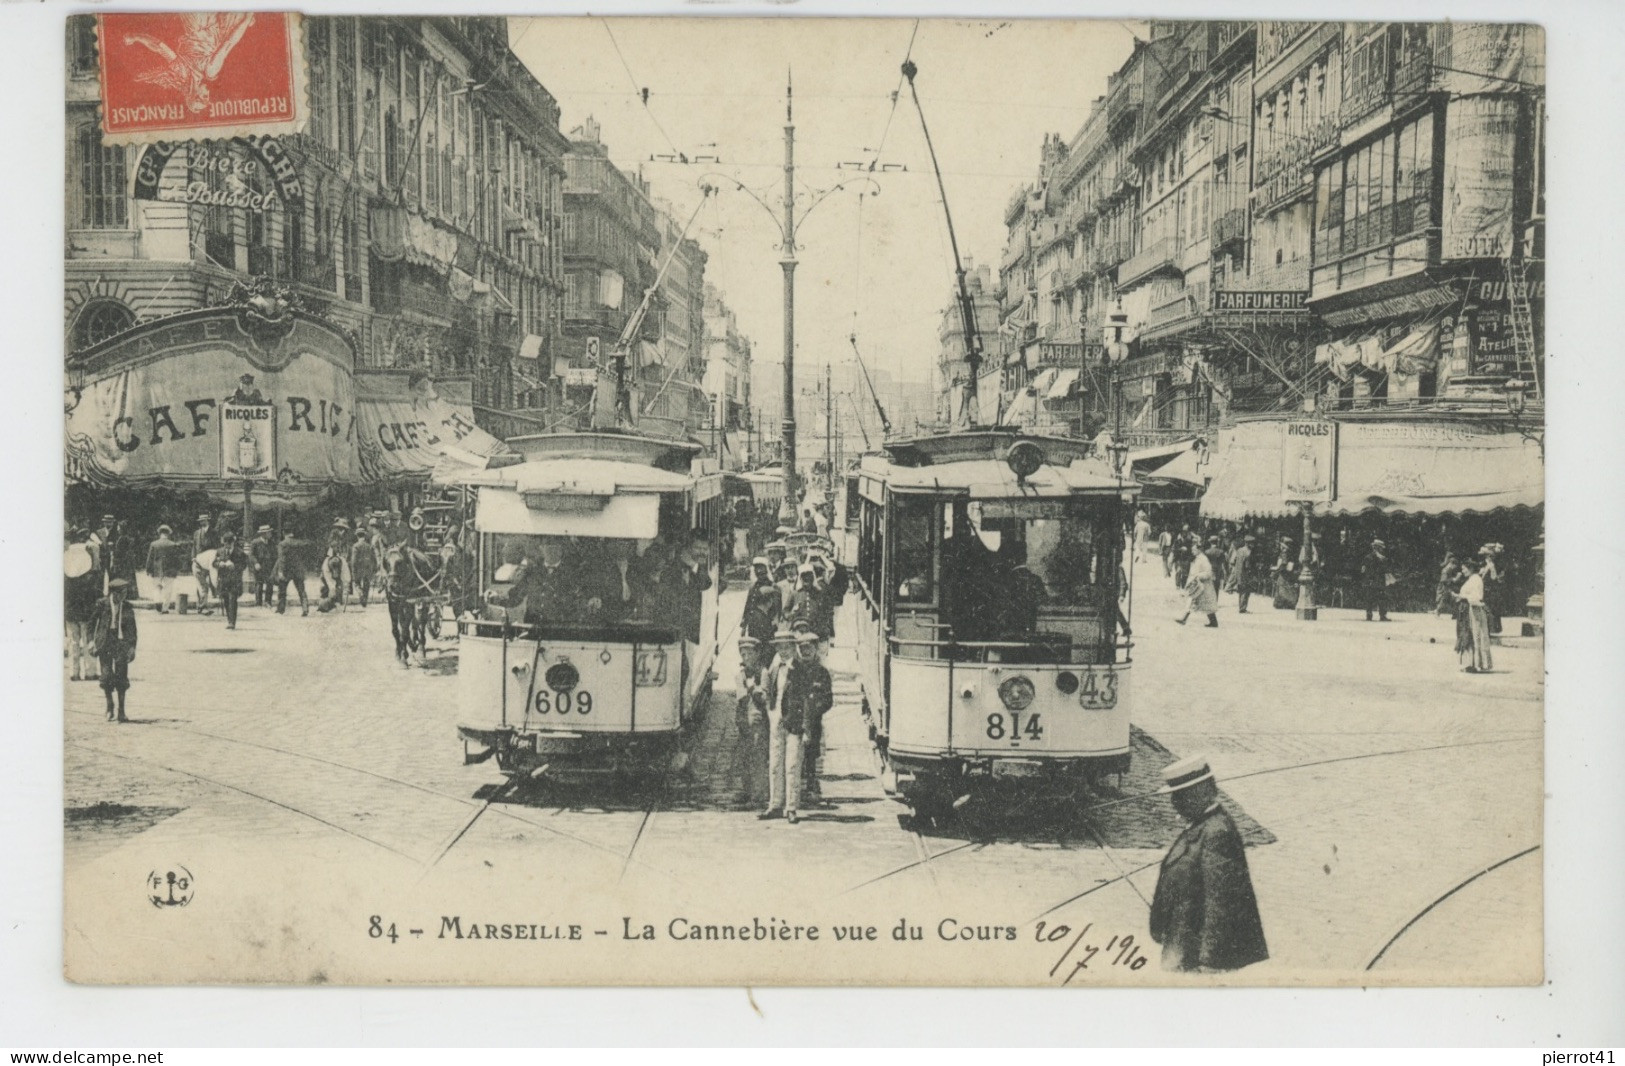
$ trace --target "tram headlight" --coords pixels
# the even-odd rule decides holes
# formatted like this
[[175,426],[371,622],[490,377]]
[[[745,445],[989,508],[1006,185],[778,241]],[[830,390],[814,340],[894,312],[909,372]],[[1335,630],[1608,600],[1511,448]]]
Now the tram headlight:
[[639,650],[635,658],[634,681],[637,687],[658,687],[666,684],[667,670],[667,655],[664,649]]
[[1063,695],[1070,695],[1076,692],[1079,686],[1079,680],[1076,674],[1069,671],[1062,671],[1056,675],[1055,680],[1056,687]]
[[570,663],[566,661],[561,661],[549,667],[544,676],[547,686],[554,691],[571,691],[579,684],[580,678],[579,671]]
[[1035,697],[1035,686],[1027,676],[1016,676],[1008,679],[999,685],[998,692],[1001,700],[1008,709],[1019,711],[1028,707]]

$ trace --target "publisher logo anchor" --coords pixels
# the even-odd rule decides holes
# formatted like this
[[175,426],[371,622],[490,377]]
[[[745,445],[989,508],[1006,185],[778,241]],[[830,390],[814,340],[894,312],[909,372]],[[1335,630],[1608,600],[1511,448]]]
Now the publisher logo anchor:
[[189,870],[182,866],[177,865],[170,869],[152,871],[147,877],[147,887],[149,899],[154,906],[160,908],[184,906],[191,902],[194,892],[194,880]]

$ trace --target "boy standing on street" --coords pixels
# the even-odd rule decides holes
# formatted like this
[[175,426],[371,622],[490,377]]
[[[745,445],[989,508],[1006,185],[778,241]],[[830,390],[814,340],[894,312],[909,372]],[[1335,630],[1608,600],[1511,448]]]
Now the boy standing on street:
[[108,593],[101,601],[92,620],[91,647],[100,664],[100,685],[105,695],[107,720],[125,722],[126,694],[129,687],[128,666],[135,658],[137,639],[136,614],[127,601],[129,582],[122,578],[114,578],[109,583]]

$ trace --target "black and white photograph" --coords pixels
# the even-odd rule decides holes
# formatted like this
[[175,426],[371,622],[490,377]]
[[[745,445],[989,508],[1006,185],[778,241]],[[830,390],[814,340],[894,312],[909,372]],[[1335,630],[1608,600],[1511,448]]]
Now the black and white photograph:
[[695,18],[157,12],[109,5],[64,20],[63,974],[81,984],[1201,987],[1532,986],[1546,979],[1546,34],[1531,22],[1193,19]]

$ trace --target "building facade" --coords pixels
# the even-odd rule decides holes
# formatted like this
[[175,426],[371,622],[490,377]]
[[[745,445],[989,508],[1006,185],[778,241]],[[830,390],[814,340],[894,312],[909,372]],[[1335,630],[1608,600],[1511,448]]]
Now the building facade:
[[711,433],[720,442],[724,469],[752,469],[763,456],[758,441],[752,389],[752,341],[738,330],[736,315],[713,285],[704,285],[703,329],[703,347],[705,362],[704,390],[712,405],[710,421]]
[[184,144],[165,156],[146,148],[101,146],[97,118],[97,68],[93,20],[75,17],[68,29],[66,313],[70,352],[88,348],[137,323],[219,302],[236,282],[264,277],[354,336],[358,368],[426,373],[444,382],[464,381],[482,421],[516,404],[514,361],[524,343],[543,348],[558,328],[563,279],[559,241],[566,142],[558,131],[558,104],[508,50],[506,19],[462,17],[405,19],[317,17],[307,20],[312,118],[306,131],[263,150],[242,141]]
[[[1002,386],[1003,343],[1000,337],[1001,309],[992,268],[967,257],[965,261],[966,285],[971,301],[977,329],[982,338],[983,358],[978,384],[979,420],[981,407],[986,407],[990,417],[997,404]],[[941,385],[936,419],[945,424],[951,423],[961,414],[970,370],[967,354],[969,350],[957,282],[952,288],[939,320],[938,335],[938,377]]]
[[660,432],[691,435],[707,424],[709,407],[703,389],[704,252],[693,239],[683,236],[681,223],[651,198],[649,187],[639,175],[624,173],[611,162],[597,123],[591,119],[572,131],[564,192],[564,252],[565,294],[561,351],[575,375],[566,374],[561,418],[587,418],[594,379],[589,372],[613,359],[627,325],[642,307],[643,318],[627,341],[627,367],[637,420]]
[[1499,399],[1511,388],[1539,396],[1543,324],[1543,49],[1538,29],[1504,25],[1208,21],[1153,23],[1071,141],[1046,136],[1034,182],[1018,190],[1004,210],[1008,234],[997,287],[1005,375],[1001,407],[1021,423],[1091,435],[1106,427],[1134,447],[1204,435],[1233,418],[1283,412]]

